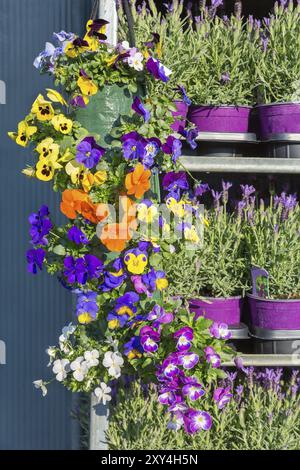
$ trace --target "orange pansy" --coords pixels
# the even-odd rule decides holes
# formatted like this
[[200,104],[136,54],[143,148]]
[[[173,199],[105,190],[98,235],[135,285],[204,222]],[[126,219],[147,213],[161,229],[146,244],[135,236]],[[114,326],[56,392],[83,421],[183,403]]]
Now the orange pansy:
[[65,215],[70,219],[75,219],[77,215],[77,212],[80,212],[81,206],[82,201],[86,201],[89,200],[88,195],[84,191],[73,189],[68,189],[62,192],[62,201],[60,205],[61,212]]
[[112,223],[104,226],[101,234],[100,239],[104,246],[109,250],[115,252],[123,251],[125,249],[126,243],[132,238],[129,232],[129,228],[127,223]]
[[125,180],[125,186],[129,195],[134,195],[138,199],[143,198],[144,193],[150,189],[150,182],[151,170],[145,170],[144,166],[140,163],[138,163],[133,172],[127,173]]

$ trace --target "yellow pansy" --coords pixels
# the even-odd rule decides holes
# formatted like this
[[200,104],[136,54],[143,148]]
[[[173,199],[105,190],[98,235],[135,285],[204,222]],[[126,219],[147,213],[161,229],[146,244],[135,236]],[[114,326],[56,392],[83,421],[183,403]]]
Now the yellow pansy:
[[51,121],[56,131],[58,131],[64,134],[69,134],[71,131],[73,126],[73,122],[71,119],[65,118],[67,117],[62,114],[61,114],[54,116]]
[[99,171],[94,174],[90,173],[85,173],[82,179],[82,186],[85,192],[89,192],[93,185],[99,186],[103,184],[107,179],[107,172],[104,170],[100,171]]
[[84,37],[84,39],[88,44],[89,47],[88,48],[90,51],[95,52],[99,49],[99,43],[100,45],[98,38],[94,36],[90,37],[87,33]]
[[87,324],[91,323],[94,319],[88,312],[84,312],[84,313],[79,314],[77,318],[78,318],[78,322],[82,324]]
[[33,126],[31,126],[25,121],[21,121],[18,125],[18,131],[17,133],[13,132],[8,132],[8,136],[13,140],[19,145],[23,147],[27,146],[30,140],[30,137],[37,132],[37,127]]
[[[91,26],[98,26],[96,31],[101,34],[105,34],[106,32],[106,27],[108,23],[106,20],[95,20],[89,19],[86,24],[86,29],[87,33],[89,33],[91,29]],[[95,31],[95,28],[94,29]]]
[[129,360],[137,358],[141,358],[142,357],[142,353],[139,351],[135,349],[133,349],[128,352],[127,356]]
[[137,205],[137,216],[139,220],[147,223],[151,223],[154,219],[157,214],[158,214],[158,209],[153,203],[149,208],[146,203],[142,203]]
[[185,213],[184,209],[185,203],[183,200],[181,200],[177,202],[175,198],[171,197],[169,197],[166,202],[167,207],[170,211],[176,215],[181,218],[183,217]]
[[78,80],[77,79],[77,84],[81,91],[84,96],[91,96],[97,94],[98,90],[98,88],[96,84],[94,84],[91,78],[84,76],[80,76]]
[[185,227],[184,229],[184,233],[185,239],[194,243],[199,243],[200,239],[198,234],[194,225],[190,226],[192,227]]
[[36,166],[36,177],[40,180],[45,181],[49,181],[54,178],[54,174],[56,169],[62,168],[55,158],[51,157],[46,158],[42,157],[41,157]]
[[61,104],[65,106],[67,106],[67,103],[61,94],[55,90],[47,88],[47,96],[52,102],[56,102]]
[[164,277],[160,277],[162,278],[157,278],[156,281],[156,285],[157,289],[161,291],[167,288],[168,286],[168,280]]
[[79,163],[75,161],[77,160],[73,160],[69,162],[68,162],[65,168],[66,173],[69,175],[73,184],[80,184],[82,181],[84,177],[85,169],[84,165],[83,165]]
[[145,253],[142,253],[137,250],[132,250],[131,252],[127,252],[125,255],[124,260],[125,265],[126,265],[129,272],[135,274],[142,274],[144,271],[148,263],[148,259]]
[[55,158],[57,158],[59,154],[59,150],[60,148],[58,144],[56,144],[52,138],[47,138],[40,142],[40,143],[36,148],[36,150],[39,154],[42,157],[46,158],[51,156]]
[[53,118],[54,114],[54,110],[52,105],[50,101],[45,100],[43,96],[40,94],[32,105],[31,112],[36,115],[37,119],[41,121],[49,121]]
[[76,38],[76,39],[72,41],[67,43],[64,50],[65,55],[66,55],[71,58],[75,58],[80,54],[88,50],[89,46],[87,42],[88,41],[83,40],[80,38]]

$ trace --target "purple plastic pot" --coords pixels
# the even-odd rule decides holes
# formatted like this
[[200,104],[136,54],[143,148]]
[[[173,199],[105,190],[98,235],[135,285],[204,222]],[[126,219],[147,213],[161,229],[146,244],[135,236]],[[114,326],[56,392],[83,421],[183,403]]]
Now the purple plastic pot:
[[279,103],[281,104],[257,105],[259,125],[259,131],[261,140],[271,140],[272,134],[299,133],[300,135],[300,103]]
[[177,100],[175,100],[174,103],[177,109],[177,111],[172,112],[173,117],[180,117],[180,119],[176,119],[172,125],[171,126],[172,130],[176,132],[178,132],[181,127],[185,129],[187,115],[189,107],[188,106],[185,102]]
[[219,323],[225,323],[231,325],[240,323],[241,316],[241,312],[243,301],[242,297],[238,297],[220,298],[204,298],[209,302],[199,299],[193,299],[189,301],[190,312],[195,312],[195,316],[196,320],[199,316],[205,316],[206,318]]
[[300,300],[278,300],[264,299],[251,294],[246,295],[249,299],[250,311],[250,318],[252,326],[265,329],[276,330],[300,330]]
[[195,124],[199,132],[208,132],[231,133],[249,133],[251,107],[245,106],[190,106],[188,115],[188,119]]

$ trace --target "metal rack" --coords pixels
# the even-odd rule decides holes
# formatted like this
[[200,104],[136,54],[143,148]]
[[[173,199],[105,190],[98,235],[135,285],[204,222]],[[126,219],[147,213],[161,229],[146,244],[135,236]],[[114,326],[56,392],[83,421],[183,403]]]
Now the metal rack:
[[[238,354],[238,357],[242,359],[243,365],[247,367],[251,366],[262,367],[300,367],[300,358],[299,354],[246,354]],[[222,363],[222,366],[229,367],[235,367],[235,363],[232,361]]]

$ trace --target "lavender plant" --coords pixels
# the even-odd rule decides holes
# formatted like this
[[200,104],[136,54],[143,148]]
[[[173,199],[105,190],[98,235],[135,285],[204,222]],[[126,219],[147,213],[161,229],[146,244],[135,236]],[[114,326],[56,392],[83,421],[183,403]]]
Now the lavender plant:
[[[228,297],[236,295],[241,295],[250,287],[249,280],[249,266],[245,254],[244,238],[242,220],[240,214],[228,211],[228,194],[232,183],[222,182],[222,191],[212,190],[213,202],[213,208],[205,210],[204,216],[208,223],[204,227],[203,244],[194,251],[187,251],[180,245],[174,254],[166,259],[165,269],[173,280],[171,288],[173,294],[188,299],[206,296],[213,297]],[[209,188],[202,184],[195,191],[195,196],[200,195]]]
[[132,450],[137,449],[157,450],[162,449],[197,450],[295,450],[300,448],[300,415],[299,371],[295,370],[284,374],[282,369],[243,369],[244,374],[228,373],[227,378],[219,383],[219,387],[212,400],[207,402],[207,410],[213,418],[213,425],[210,431],[193,436],[185,434],[182,430],[166,430],[168,415],[163,413],[163,407],[156,400],[157,391],[151,386],[147,393],[136,383],[128,392],[128,388],[120,392],[117,404],[113,409],[107,436],[110,449]]
[[283,298],[289,299],[294,298],[300,298],[300,234],[299,230],[300,214],[300,208],[296,196],[283,193],[280,196],[270,197],[268,208],[262,199],[259,205],[256,205],[256,199],[251,192],[248,187],[245,187],[243,201],[240,202],[239,206],[245,217],[244,227],[246,246],[246,256],[252,264],[265,269],[269,272],[270,278],[270,297],[274,299]]
[[273,14],[263,20],[261,35],[261,46],[257,51],[257,65],[258,101],[262,103],[300,101],[300,3],[294,4],[293,0],[281,0],[280,3],[275,2]]

